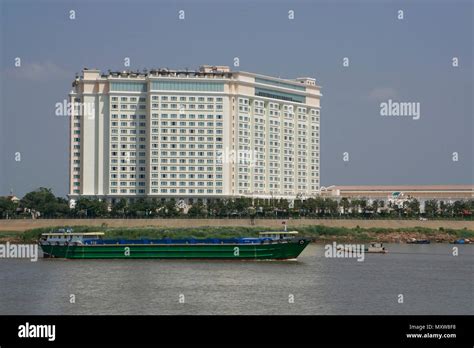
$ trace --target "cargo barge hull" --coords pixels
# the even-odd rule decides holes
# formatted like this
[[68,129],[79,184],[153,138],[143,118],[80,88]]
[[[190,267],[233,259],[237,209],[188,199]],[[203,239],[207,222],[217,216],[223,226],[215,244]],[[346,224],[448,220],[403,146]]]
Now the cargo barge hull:
[[142,245],[132,244],[85,245],[52,245],[42,244],[41,247],[45,257],[76,259],[275,259],[279,260],[292,259],[296,259],[299,255],[310,242],[304,239],[296,241],[277,243],[259,244],[255,243],[249,244],[233,244],[229,245],[219,244],[185,244],[181,245],[177,244],[169,245],[147,244]]

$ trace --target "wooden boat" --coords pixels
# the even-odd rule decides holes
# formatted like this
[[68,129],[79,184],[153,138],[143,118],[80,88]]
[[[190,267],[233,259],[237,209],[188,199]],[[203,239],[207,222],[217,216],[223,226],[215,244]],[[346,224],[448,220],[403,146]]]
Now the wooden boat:
[[430,240],[424,239],[418,239],[412,238],[408,240],[407,239],[407,244],[430,244]]

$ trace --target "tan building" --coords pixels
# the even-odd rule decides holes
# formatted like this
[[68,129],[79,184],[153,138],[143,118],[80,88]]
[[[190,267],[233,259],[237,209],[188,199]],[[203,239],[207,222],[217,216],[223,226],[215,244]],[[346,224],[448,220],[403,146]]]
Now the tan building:
[[70,126],[70,198],[75,199],[81,196],[91,196],[113,200],[117,198],[151,197],[164,198],[171,197],[188,201],[197,198],[215,198],[239,196],[293,198],[297,195],[311,196],[318,193],[320,184],[320,89],[313,78],[284,79],[243,72],[233,72],[225,66],[203,66],[197,71],[179,71],[160,69],[143,72],[110,72],[102,75],[98,70],[84,69],[83,75],[75,79],[70,97],[73,108]]
[[399,193],[406,197],[415,198],[419,200],[425,200],[434,199],[443,200],[474,199],[474,185],[395,185],[385,186],[381,185],[365,186],[345,186],[333,185],[335,186],[322,187],[321,192],[324,196],[341,198],[345,197],[379,199],[387,199]]

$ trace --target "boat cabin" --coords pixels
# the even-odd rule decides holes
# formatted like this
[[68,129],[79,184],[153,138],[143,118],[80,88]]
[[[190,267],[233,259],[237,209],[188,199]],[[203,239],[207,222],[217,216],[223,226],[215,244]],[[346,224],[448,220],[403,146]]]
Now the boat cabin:
[[384,248],[383,243],[377,242],[372,242],[365,248],[365,252],[372,253],[386,253],[387,251],[385,247]]
[[293,239],[299,233],[296,231],[286,231],[278,232],[273,231],[269,232],[260,232],[259,234],[261,238],[269,238],[273,240],[284,240]]
[[369,244],[369,247],[376,248],[383,248],[383,243],[377,242],[373,242]]
[[71,232],[53,232],[49,233],[42,233],[40,241],[41,243],[61,245],[68,244],[83,244],[84,240],[99,240],[105,234],[102,232],[79,232],[75,233]]

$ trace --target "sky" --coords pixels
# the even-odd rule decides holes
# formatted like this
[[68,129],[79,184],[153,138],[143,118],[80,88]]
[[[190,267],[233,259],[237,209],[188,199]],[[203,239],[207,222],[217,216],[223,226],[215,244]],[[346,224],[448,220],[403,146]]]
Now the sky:
[[[321,87],[321,185],[402,185],[473,184],[473,162],[473,1],[438,1],[257,1],[44,1],[0,0],[0,196],[12,192],[19,197],[41,186],[52,188],[55,194],[65,196],[68,190],[68,117],[55,115],[55,104],[67,98],[73,79],[84,67],[101,69],[124,70],[124,59],[129,56],[132,69],[167,67],[197,69],[201,64],[228,65],[234,69],[285,78],[313,76]],[[380,104],[388,101],[420,103],[420,117],[382,116]],[[15,58],[21,58],[21,67],[15,67]],[[185,20],[178,19],[180,9],[184,11]],[[233,66],[235,56],[239,58],[240,67]],[[349,66],[342,65],[345,57],[349,58]],[[457,57],[458,67],[453,67],[453,57]],[[75,19],[70,19],[70,10],[75,11]],[[289,11],[294,11],[294,19],[289,19]],[[403,19],[399,19],[399,10],[403,10]]]

